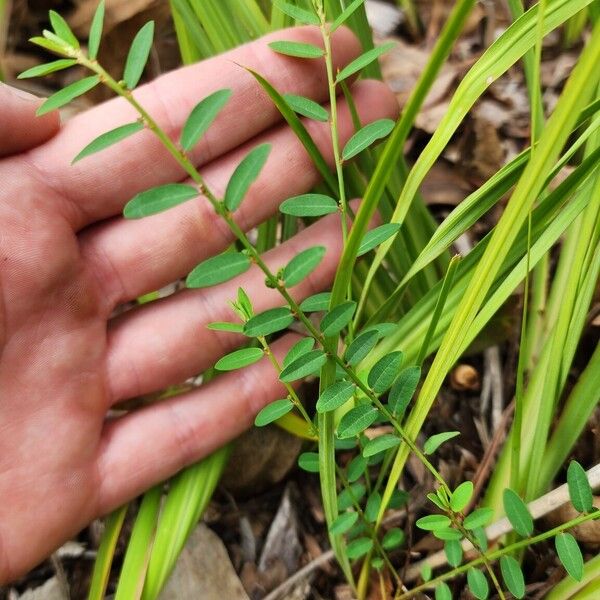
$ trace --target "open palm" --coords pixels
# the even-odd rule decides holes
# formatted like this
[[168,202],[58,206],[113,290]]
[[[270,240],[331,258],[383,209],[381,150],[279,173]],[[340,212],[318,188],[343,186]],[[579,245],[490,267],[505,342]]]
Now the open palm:
[[[126,221],[119,216],[125,203],[139,191],[184,177],[150,132],[141,133],[111,149],[70,166],[71,159],[94,137],[136,117],[122,100],[114,100],[81,114],[60,128],[56,113],[36,120],[37,100],[22,98],[6,87],[0,88],[0,153],[0,270],[0,584],[20,575],[95,517],[105,513],[215,449],[247,428],[261,406],[283,394],[271,366],[264,361],[216,380],[192,392],[118,417],[107,418],[108,411],[121,401],[175,384],[207,368],[243,339],[205,329],[208,323],[233,317],[227,303],[241,284],[249,293],[258,311],[281,303],[277,293],[264,287],[262,274],[257,270],[209,290],[186,291],[111,318],[115,307],[186,275],[200,261],[223,250],[233,238],[203,198],[141,221]],[[234,95],[193,154],[211,188],[221,193],[233,169],[250,148],[267,139],[273,146],[269,161],[235,217],[246,231],[273,214],[282,199],[306,191],[319,179],[303,149],[258,86],[236,63],[243,63],[264,74],[278,89],[324,101],[328,91],[321,61],[302,61],[275,55],[266,45],[273,37],[318,43],[318,30],[303,28],[271,36],[206,62],[169,73],[135,93],[171,136],[175,137],[194,103],[218,88],[231,87]],[[333,217],[322,220],[264,257],[275,270],[303,248],[318,243],[328,247],[326,258],[312,276],[294,290],[299,299],[328,285],[339,257],[339,225]],[[362,82],[355,86],[355,99],[364,122],[395,114],[395,98],[378,82]],[[358,43],[346,29],[336,32],[337,64],[344,65],[359,53]],[[326,156],[329,147],[326,123],[306,125]],[[352,133],[348,111],[342,103],[340,128],[343,139]],[[276,352],[284,352],[293,340],[291,334],[275,343]]]

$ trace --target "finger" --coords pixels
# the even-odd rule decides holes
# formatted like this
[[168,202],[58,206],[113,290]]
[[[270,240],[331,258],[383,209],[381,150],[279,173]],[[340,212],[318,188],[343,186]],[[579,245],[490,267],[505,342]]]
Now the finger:
[[[243,287],[248,292],[257,313],[283,303],[279,293],[264,286],[264,275],[256,266],[244,275],[221,285],[201,290],[187,290],[127,313],[115,320],[109,330],[108,349],[108,379],[113,402],[156,391],[184,381],[214,365],[218,358],[248,339],[243,336],[208,330],[207,324],[217,321],[238,321],[228,302],[235,299],[238,287]],[[291,289],[293,297],[299,301],[312,294],[322,290],[331,280],[337,266],[341,249],[340,221],[334,214],[308,228],[284,244],[265,254],[264,259],[272,270],[285,266],[299,251],[311,246],[322,245],[328,250],[318,268],[300,284]]]
[[[256,135],[281,119],[277,110],[252,76],[238,65],[243,64],[261,73],[283,92],[297,93],[321,101],[327,98],[326,74],[322,60],[302,60],[278,55],[267,44],[275,39],[289,39],[319,44],[320,34],[317,28],[303,27],[278,32],[219,56],[165,75],[136,91],[135,96],[173,140],[178,139],[183,124],[197,102],[218,89],[231,88],[233,96],[191,154],[198,165],[210,161]],[[182,178],[183,172],[151,132],[143,131],[104,151],[70,166],[71,159],[91,140],[110,129],[135,120],[138,115],[123,99],[115,99],[71,119],[53,141],[33,156],[37,168],[41,170],[50,186],[71,200],[78,212],[73,226],[79,228],[91,222],[119,213],[127,200],[143,189]],[[352,60],[360,51],[359,43],[350,31],[341,27],[334,35],[336,69]]]
[[[99,457],[100,487],[99,493],[101,512],[105,513],[134,497],[152,485],[167,478],[186,466],[195,462],[239,435],[251,425],[256,414],[267,404],[288,394],[278,379],[273,365],[265,358],[252,366],[221,376],[197,390],[137,411],[106,425]],[[280,361],[291,345],[298,339],[297,335],[289,334],[272,345],[275,355]]]
[[35,113],[43,100],[28,93],[0,82],[0,157],[9,155],[28,150],[46,141],[58,131],[60,124],[58,113],[37,117]]
[[[161,287],[185,275],[199,262],[223,250],[232,242],[233,236],[205,199],[191,201],[161,214],[135,221],[119,219],[93,227],[80,236],[82,252],[94,273],[98,274],[104,286],[103,293],[110,311],[115,305]],[[203,170],[206,179],[219,195],[223,191],[232,171],[249,149],[268,140],[272,145],[270,156],[257,181],[250,189],[235,217],[239,225],[247,231],[274,214],[282,201],[286,198],[307,191],[318,182],[318,173],[308,155],[292,131],[284,126],[253,140],[243,147],[206,166]],[[381,117],[396,116],[397,103],[391,91],[382,82],[364,81],[354,86],[353,94],[361,119],[365,123]],[[329,162],[333,162],[328,124],[310,121],[306,124],[313,138]],[[341,101],[339,113],[339,128],[342,144],[354,133],[347,105]]]

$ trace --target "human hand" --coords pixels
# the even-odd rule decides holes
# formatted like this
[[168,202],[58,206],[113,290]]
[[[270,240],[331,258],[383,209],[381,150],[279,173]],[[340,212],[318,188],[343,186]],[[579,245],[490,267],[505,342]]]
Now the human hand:
[[[5,86],[0,88],[0,181],[0,451],[0,584],[21,575],[96,517],[106,513],[240,434],[263,406],[284,393],[268,360],[223,376],[187,394],[108,420],[107,412],[119,402],[178,383],[212,366],[219,357],[243,342],[243,338],[206,329],[208,323],[232,318],[228,304],[241,284],[250,295],[258,312],[282,303],[277,293],[264,287],[262,272],[254,268],[235,280],[207,290],[189,290],[111,318],[115,307],[185,276],[197,263],[225,249],[232,241],[231,233],[205,200],[191,201],[160,215],[129,222],[119,217],[124,205],[134,194],[153,186],[182,179],[182,172],[149,131],[71,166],[71,159],[94,137],[135,117],[131,108],[118,98],[72,118],[60,129],[57,114],[34,118],[39,101],[23,98]],[[234,63],[242,63],[265,75],[280,90],[324,101],[328,94],[322,61],[301,61],[275,54],[266,45],[274,39],[294,39],[319,45],[318,30],[301,28],[269,36],[214,59],[170,73],[139,89],[135,94],[171,136],[176,137],[194,103],[218,88],[230,87],[234,95],[192,154],[210,187],[221,194],[234,168],[250,148],[267,139],[274,146],[264,170],[235,216],[239,225],[247,231],[272,215],[285,198],[305,192],[318,182],[318,174],[294,134],[280,122],[278,112],[252,78]],[[332,278],[340,253],[339,218],[332,214],[264,256],[275,271],[305,246],[326,245],[328,253],[318,269],[293,291],[298,300],[326,287]],[[363,122],[396,114],[395,98],[381,83],[363,81],[354,86],[354,96]],[[346,29],[335,34],[336,63],[341,67],[360,54],[359,44]],[[331,161],[327,124],[310,122],[306,125],[324,155]],[[340,133],[343,143],[353,132],[347,107],[340,102]],[[295,338],[290,333],[274,344],[275,353],[283,354]]]

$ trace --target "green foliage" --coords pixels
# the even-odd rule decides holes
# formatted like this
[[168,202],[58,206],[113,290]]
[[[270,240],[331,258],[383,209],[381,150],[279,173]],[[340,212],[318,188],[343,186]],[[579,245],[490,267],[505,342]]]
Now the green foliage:
[[487,600],[489,593],[489,585],[485,576],[482,572],[474,568],[470,568],[467,572],[467,580],[468,586],[472,594],[479,600]]
[[393,528],[388,530],[384,536],[381,543],[382,547],[386,550],[392,550],[397,548],[403,544],[405,539],[405,535],[403,530],[398,528]]
[[326,362],[327,358],[323,351],[317,349],[303,354],[288,364],[282,371],[279,377],[282,382],[291,382],[305,377],[312,374],[316,371]]
[[318,453],[312,452],[303,452],[298,458],[298,463],[299,467],[305,471],[312,473],[319,473],[319,460]]
[[97,75],[93,75],[82,79],[71,84],[51,95],[36,111],[36,116],[41,116],[65,105],[69,103],[76,98],[86,93],[96,86],[101,81]]
[[230,98],[232,93],[231,89],[222,89],[211,94],[202,100],[194,107],[183,126],[180,141],[182,148],[187,151],[191,150],[196,144],[212,123]]
[[250,337],[260,337],[275,333],[286,328],[295,320],[288,307],[282,307],[267,310],[249,319],[244,326],[244,334]]
[[338,437],[342,439],[352,437],[362,432],[375,422],[379,413],[377,409],[370,405],[364,405],[355,407],[345,414],[340,421],[337,430]]
[[475,530],[481,527],[485,526],[491,521],[493,514],[493,510],[488,507],[483,507],[477,509],[465,517],[463,524],[466,529],[471,530]]
[[362,537],[356,539],[349,543],[346,549],[347,555],[350,560],[355,560],[363,556],[369,552],[372,548],[374,543],[372,539],[368,537]]
[[402,417],[415,392],[421,376],[421,368],[417,366],[413,366],[403,369],[400,373],[396,381],[390,390],[388,402],[392,414],[397,417]]
[[351,399],[355,392],[356,387],[353,383],[343,380],[338,382],[337,382],[325,389],[318,398],[316,408],[318,412],[323,412],[335,410]]
[[345,23],[353,14],[357,9],[363,5],[364,0],[353,0],[336,18],[331,25],[331,32],[335,31],[338,27]]
[[273,0],[273,5],[294,19],[304,24],[315,25],[319,25],[320,21],[317,15],[313,12],[301,8],[292,3],[286,2],[283,0]]
[[396,45],[395,43],[391,42],[369,50],[350,63],[339,72],[335,81],[340,82],[360,71],[369,64],[377,59]]
[[300,340],[293,345],[289,350],[282,362],[283,367],[287,366],[297,358],[302,355],[314,349],[315,340],[311,337],[307,337]]
[[399,445],[401,441],[400,438],[392,434],[384,434],[369,441],[365,446],[362,453],[365,458],[373,456],[387,450],[395,447]]
[[524,576],[518,561],[511,556],[502,556],[500,560],[500,566],[503,580],[508,590],[518,599],[525,597],[525,583]]
[[403,353],[399,350],[386,355],[375,364],[370,371],[368,377],[368,385],[375,393],[382,393],[389,389],[398,375],[403,359]]
[[326,314],[321,321],[320,325],[320,329],[323,334],[328,337],[339,333],[351,320],[356,308],[356,303],[352,301],[348,301],[337,306]]
[[445,582],[440,582],[437,586],[435,590],[435,600],[452,600],[452,594],[450,589]]
[[474,488],[472,481],[465,481],[458,486],[451,495],[450,502],[450,508],[455,512],[461,512],[469,503],[473,494]]
[[264,355],[263,349],[258,348],[246,348],[231,352],[219,359],[215,365],[215,368],[222,371],[229,371],[234,370],[248,366],[260,360]]
[[224,203],[227,209],[233,212],[238,208],[247,193],[250,186],[257,178],[265,164],[271,149],[271,144],[261,144],[248,153],[236,168],[230,179],[225,192]]
[[285,214],[300,217],[316,217],[337,212],[338,208],[337,202],[331,197],[321,194],[312,193],[293,197],[286,200],[280,206],[280,211]]
[[305,299],[300,305],[300,309],[304,312],[315,312],[327,310],[330,302],[331,294],[328,292],[321,292]]
[[186,280],[186,284],[188,288],[202,288],[211,286],[228,281],[238,275],[243,273],[249,269],[251,265],[250,259],[244,253],[229,252],[208,259],[199,264],[191,271]]
[[49,14],[50,21],[56,35],[63,40],[73,48],[79,48],[79,42],[75,36],[67,23],[59,14],[50,9]]
[[311,44],[288,41],[277,41],[269,43],[270,48],[276,52],[284,55],[301,58],[320,58],[324,54],[323,49]]
[[326,123],[329,118],[329,114],[326,109],[316,102],[306,97],[292,94],[284,94],[283,97],[293,111],[301,115],[314,120]]
[[463,552],[461,544],[458,540],[447,540],[444,544],[444,550],[449,564],[453,567],[457,567],[461,564],[463,557]]
[[424,453],[428,455],[433,454],[441,445],[450,440],[460,435],[460,432],[454,431],[450,431],[448,432],[443,432],[432,436],[427,439],[424,445]]
[[358,249],[357,256],[362,256],[376,247],[394,235],[399,231],[400,227],[398,224],[392,223],[387,223],[371,230],[366,233]]
[[322,246],[314,246],[303,251],[296,255],[286,266],[283,271],[283,280],[288,287],[293,287],[301,282],[314,271],[322,260],[326,252],[326,248]]
[[348,160],[352,158],[369,147],[376,141],[386,137],[391,132],[394,127],[394,121],[387,119],[380,119],[368,124],[363,127],[350,138],[344,147],[342,154],[343,160]]
[[356,337],[354,341],[350,344],[346,350],[344,358],[349,365],[354,366],[361,362],[369,353],[373,348],[380,337],[376,331],[372,330],[370,331],[366,331]]
[[[137,121],[132,123],[126,124],[116,128],[101,135],[96,138],[81,150],[79,154],[71,162],[75,163],[83,158],[105,149],[142,130],[144,127],[143,123]],[[195,197],[197,194],[196,190],[193,190]]]
[[533,532],[533,520],[527,506],[519,496],[508,487],[503,494],[504,509],[508,519],[516,532],[523,537],[529,537]]
[[255,426],[260,427],[270,424],[291,411],[295,407],[291,400],[286,398],[274,401],[266,406],[257,414],[254,422]]
[[100,44],[102,35],[103,26],[105,11],[105,0],[101,0],[99,3],[95,12],[91,23],[88,41],[88,55],[91,60],[95,60],[96,59]]
[[44,64],[35,66],[19,74],[17,78],[20,79],[30,78],[44,76],[70,67],[78,63],[75,59],[61,59]]
[[580,512],[584,513],[593,511],[593,493],[584,469],[577,461],[571,461],[568,468],[567,475],[567,480],[570,499],[575,509]]
[[154,22],[150,21],[143,26],[135,36],[130,48],[126,61],[124,70],[123,79],[128,89],[132,90],[136,87],[142,75],[148,59],[152,46],[154,34]]
[[344,512],[330,525],[329,529],[330,533],[335,534],[343,534],[350,530],[354,526],[358,519],[358,513],[354,512]]
[[451,523],[450,518],[445,515],[432,514],[419,518],[415,523],[418,528],[428,531],[434,531],[449,527]]
[[366,489],[363,483],[354,483],[340,493],[337,499],[337,503],[339,511],[343,511],[348,509],[355,503],[360,502],[366,493]]
[[576,540],[570,533],[559,533],[555,539],[555,547],[560,561],[569,575],[577,581],[581,581],[583,577],[583,558]]
[[[123,213],[124,217],[130,219],[141,218],[162,212],[198,196],[198,190],[190,185],[175,183],[171,183],[152,188],[138,194],[125,205]],[[86,148],[81,152],[85,152]]]

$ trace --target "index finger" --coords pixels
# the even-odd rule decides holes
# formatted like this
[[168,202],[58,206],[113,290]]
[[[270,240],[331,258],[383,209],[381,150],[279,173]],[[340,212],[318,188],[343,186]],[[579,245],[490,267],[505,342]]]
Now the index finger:
[[[326,100],[328,91],[323,59],[303,60],[280,55],[269,48],[268,43],[277,39],[295,40],[322,46],[319,30],[312,26],[276,32],[226,53],[194,65],[171,72],[136,90],[135,96],[172,139],[178,139],[182,126],[196,103],[218,89],[229,88],[233,91],[231,99],[194,149],[191,156],[197,165],[208,162],[246,141],[280,120],[279,112],[251,75],[238,65],[243,64],[262,74],[281,92],[303,95],[318,101]],[[71,166],[71,161],[84,146],[99,135],[116,127],[135,120],[138,115],[125,100],[118,98],[102,104],[71,119],[53,139],[29,155],[29,160],[33,162],[51,188],[73,204],[74,228],[79,229],[93,222],[120,213],[125,202],[137,193],[150,187],[181,179],[184,173],[151,132],[142,131],[112,147]],[[360,43],[348,29],[340,28],[335,32],[333,42],[335,68],[340,68],[359,54]]]

